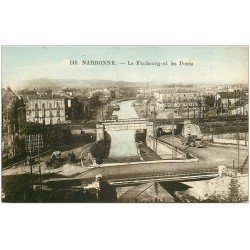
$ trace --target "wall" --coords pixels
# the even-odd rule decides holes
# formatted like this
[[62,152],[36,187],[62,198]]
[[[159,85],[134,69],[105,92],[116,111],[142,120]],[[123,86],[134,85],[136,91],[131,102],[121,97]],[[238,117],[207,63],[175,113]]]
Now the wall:
[[[237,140],[230,139],[226,139],[214,138],[213,141],[215,143],[230,144],[237,144]],[[239,145],[248,145],[248,141],[243,140],[239,140]]]
[[99,124],[97,124],[96,127],[96,141],[99,141],[104,139],[104,126]]
[[[158,140],[157,141],[157,151],[156,153],[163,159],[172,159],[172,151],[173,153],[173,158],[177,158],[181,159],[185,158],[185,154],[181,151],[176,148],[175,147],[173,152],[173,147],[170,145],[165,143]],[[153,151],[155,148],[155,138],[151,137],[147,137],[147,146],[150,147]]]
[[97,159],[97,158],[102,161],[104,159],[108,158],[110,150],[111,140],[111,139],[110,135],[106,132],[104,132],[104,136],[103,139],[97,141],[91,145],[90,150],[90,151],[92,158]]

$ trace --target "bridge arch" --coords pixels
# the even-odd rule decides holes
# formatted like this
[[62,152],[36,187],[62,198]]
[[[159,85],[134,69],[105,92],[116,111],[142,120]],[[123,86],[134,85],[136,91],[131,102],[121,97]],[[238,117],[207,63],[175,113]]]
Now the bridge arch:
[[111,120],[105,121],[100,124],[97,124],[96,127],[96,140],[98,141],[104,139],[104,131],[108,132],[111,131],[131,130],[146,130],[147,132],[147,136],[152,136],[153,138],[153,122],[151,122],[145,119],[120,119],[118,120]]

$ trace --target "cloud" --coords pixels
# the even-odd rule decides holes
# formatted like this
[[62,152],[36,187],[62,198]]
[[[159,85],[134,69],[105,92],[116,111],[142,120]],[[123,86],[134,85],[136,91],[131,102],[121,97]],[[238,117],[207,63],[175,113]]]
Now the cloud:
[[70,66],[70,59],[66,58],[62,60],[58,63],[54,65],[58,67],[61,68],[65,68]]

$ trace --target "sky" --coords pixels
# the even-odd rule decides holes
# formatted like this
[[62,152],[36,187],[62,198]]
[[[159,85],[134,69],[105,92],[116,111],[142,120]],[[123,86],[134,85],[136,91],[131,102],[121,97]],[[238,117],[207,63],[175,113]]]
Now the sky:
[[[19,81],[39,78],[60,79],[71,79],[90,80],[94,79],[107,80],[137,82],[146,82],[185,83],[217,84],[236,83],[248,83],[248,46],[2,46],[2,87],[10,86],[15,88]],[[79,64],[83,60],[115,60],[117,65],[113,66],[105,66],[95,65],[85,66],[81,65],[75,66],[69,64],[69,60],[78,60]],[[136,61],[147,62],[159,62],[162,64],[167,62],[169,66],[138,66]],[[187,62],[191,62],[194,66],[179,66],[180,61]],[[171,61],[177,63],[176,67],[169,65]],[[128,65],[128,61],[134,62],[134,65]]]

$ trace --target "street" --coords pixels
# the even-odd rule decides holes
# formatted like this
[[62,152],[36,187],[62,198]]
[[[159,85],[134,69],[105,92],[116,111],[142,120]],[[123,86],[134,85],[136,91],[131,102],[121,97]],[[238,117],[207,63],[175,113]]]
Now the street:
[[[234,165],[236,168],[237,164],[237,147],[233,145],[214,145],[210,143],[208,145],[208,142],[205,148],[202,148],[190,147],[183,145],[183,143],[184,139],[178,136],[174,136],[174,145],[185,152],[191,154],[199,159],[199,164],[203,165],[205,167],[215,167],[220,165],[224,165],[228,167],[233,167],[233,162],[234,160]],[[241,148],[239,156],[240,161],[239,162],[240,167],[244,162],[246,159],[248,155],[248,149],[246,148]],[[172,143],[172,137],[170,136],[164,136],[159,139],[170,144]]]
[[[82,168],[80,161],[79,164],[71,164],[67,163],[62,165],[62,166],[55,168],[51,168],[47,167],[46,162],[50,159],[51,155],[52,154],[49,154],[40,158],[41,162],[40,161],[42,174],[55,173],[60,173],[61,175],[70,176],[77,173],[81,173],[83,170],[83,166]],[[25,163],[20,164],[7,169],[2,170],[2,176],[13,175],[18,175],[28,173],[30,173],[30,166]],[[73,151],[78,159],[79,157],[80,159],[81,154],[84,150],[84,149],[88,148],[90,144],[88,143],[82,146],[69,150],[67,150],[62,152],[62,158],[67,157],[69,153]],[[39,173],[39,164],[37,159],[36,157],[36,162],[34,166],[32,167],[34,175]]]
[[[48,169],[45,164],[47,157],[44,157],[41,164],[42,168],[42,173],[56,173],[66,177],[78,176],[81,179],[93,179],[94,181],[96,175],[101,174],[105,178],[121,178],[124,176],[148,176],[159,173],[164,174],[164,172],[181,170],[219,167],[217,166],[222,165],[232,168],[234,159],[236,165],[237,153],[235,146],[230,147],[209,145],[205,148],[201,148],[185,147],[184,152],[191,154],[199,159],[199,162],[165,163],[167,162],[149,163],[144,163],[140,164],[132,163],[125,165],[109,166],[92,168],[84,168],[80,165],[72,164],[67,164],[55,169]],[[30,169],[29,166],[19,166],[11,169],[3,170],[1,175],[11,175],[29,173]],[[240,150],[240,165],[244,162],[248,154],[248,150]],[[74,150],[75,154],[79,157],[80,153],[89,145],[87,144]],[[179,137],[175,137],[175,146],[184,148]],[[38,173],[38,163],[33,167],[34,173]],[[164,140],[168,140],[171,144],[171,137],[167,138],[165,136]],[[62,153],[65,155],[71,151],[66,151]]]

